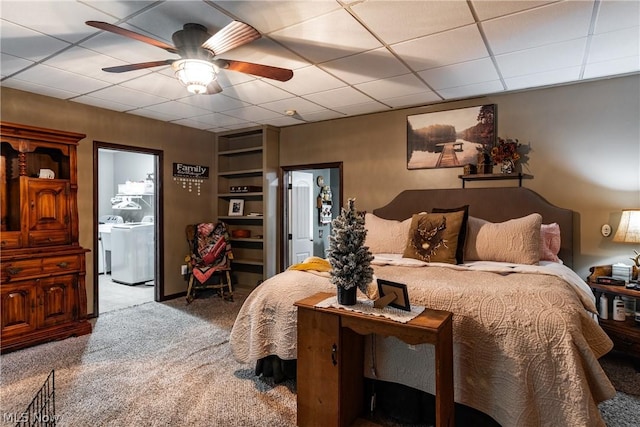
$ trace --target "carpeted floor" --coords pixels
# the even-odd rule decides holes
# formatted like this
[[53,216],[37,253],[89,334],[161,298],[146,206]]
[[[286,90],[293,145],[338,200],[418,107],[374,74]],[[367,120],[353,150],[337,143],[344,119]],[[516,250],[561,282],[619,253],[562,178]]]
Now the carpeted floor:
[[[255,378],[253,367],[235,362],[230,352],[228,337],[235,316],[244,300],[239,294],[233,302],[226,302],[216,297],[199,298],[187,306],[182,298],[163,303],[150,303],[101,315],[95,322],[94,332],[89,335],[41,345],[1,356],[0,407],[2,425],[13,425],[10,414],[20,414],[29,403],[51,370],[55,369],[56,414],[59,418],[57,426],[226,426],[296,426],[296,393],[294,380],[275,385],[269,378]],[[640,424],[640,397],[621,392],[613,399],[600,405],[608,427],[636,426]],[[636,372],[629,372],[622,362],[611,361],[610,368],[614,374],[630,379],[629,386],[638,386]]]

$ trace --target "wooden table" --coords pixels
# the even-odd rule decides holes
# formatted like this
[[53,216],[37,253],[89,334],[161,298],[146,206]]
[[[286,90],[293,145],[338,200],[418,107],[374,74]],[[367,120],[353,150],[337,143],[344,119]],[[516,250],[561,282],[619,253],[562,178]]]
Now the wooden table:
[[375,333],[384,336],[393,336],[410,345],[429,343],[435,346],[436,427],[454,427],[454,401],[452,347],[452,312],[428,309],[407,323],[402,323],[381,317],[335,308],[319,308],[314,305],[333,295],[329,293],[319,293],[294,303],[298,307],[297,334],[297,426],[349,426],[363,413],[365,405],[364,388],[364,335]]

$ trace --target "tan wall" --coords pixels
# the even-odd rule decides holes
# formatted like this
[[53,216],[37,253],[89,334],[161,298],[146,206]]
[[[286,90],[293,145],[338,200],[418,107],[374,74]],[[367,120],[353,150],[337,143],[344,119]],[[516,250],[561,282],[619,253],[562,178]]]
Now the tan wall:
[[[634,246],[613,243],[600,235],[601,224],[610,223],[615,232],[622,208],[640,207],[640,75],[559,87],[483,98],[289,127],[281,129],[280,164],[284,166],[340,161],[344,162],[344,197],[356,197],[358,209],[370,210],[387,203],[401,190],[412,188],[459,188],[461,168],[421,170],[406,170],[406,115],[490,103],[497,104],[498,136],[517,138],[523,143],[531,145],[530,160],[524,171],[535,176],[524,183],[554,204],[577,211],[578,237],[575,247],[574,269],[585,278],[590,265],[628,260]],[[185,191],[172,180],[171,168],[173,161],[214,166],[214,139],[211,133],[75,103],[2,88],[1,120],[88,134],[79,147],[79,193],[80,245],[93,249],[93,140],[164,150],[164,172],[165,294],[170,295],[185,290],[186,286],[178,272],[185,253],[184,225],[207,220],[215,212],[214,179],[205,181],[200,197]],[[93,264],[90,256],[87,266],[88,301],[93,301]]]
[[[534,175],[534,179],[525,181],[524,185],[539,193],[553,204],[576,210],[579,240],[575,244],[574,269],[585,278],[590,266],[598,263],[625,262],[638,246],[611,243],[612,237],[605,238],[600,235],[601,224],[610,223],[615,231],[623,208],[640,208],[640,76],[634,76],[442,104],[434,106],[401,110],[285,128],[281,131],[280,164],[284,166],[340,161],[344,162],[344,197],[355,197],[358,209],[371,210],[387,203],[401,190],[419,188],[459,188],[461,168],[413,170],[406,169],[406,115],[484,104],[497,104],[498,136],[516,138],[522,143],[531,145],[530,159],[523,171]],[[472,183],[468,186],[482,186],[486,183]],[[500,185],[511,185],[503,181]]]
[[[214,133],[157,121],[135,115],[116,112],[6,88],[1,88],[1,117],[3,121],[19,123],[86,134],[86,138],[81,141],[78,148],[78,201],[80,246],[92,250],[94,246],[93,221],[93,140],[136,147],[152,148],[163,151],[164,159],[163,193],[164,197],[164,237],[165,241],[164,276],[165,295],[172,295],[186,290],[186,284],[179,272],[187,250],[184,232],[185,224],[211,220],[215,201],[213,179],[206,180],[201,187],[201,196],[197,196],[195,191],[190,193],[172,180],[172,163],[177,162],[210,166],[214,171]],[[90,253],[87,258],[87,285],[88,311],[92,314],[94,293],[93,272],[93,257]]]

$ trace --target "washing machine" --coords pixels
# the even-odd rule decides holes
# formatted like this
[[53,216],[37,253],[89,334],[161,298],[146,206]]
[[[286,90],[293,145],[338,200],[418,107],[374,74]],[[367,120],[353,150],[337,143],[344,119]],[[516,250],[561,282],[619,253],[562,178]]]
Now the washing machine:
[[143,283],[154,280],[155,272],[154,264],[155,240],[154,223],[124,223],[122,224],[113,224],[111,228],[111,280],[115,282],[130,285],[134,285]]

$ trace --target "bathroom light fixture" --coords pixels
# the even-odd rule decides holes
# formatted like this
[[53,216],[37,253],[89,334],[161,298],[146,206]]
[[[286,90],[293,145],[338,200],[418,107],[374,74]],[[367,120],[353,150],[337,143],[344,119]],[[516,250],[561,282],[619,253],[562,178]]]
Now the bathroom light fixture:
[[210,62],[197,59],[182,59],[172,63],[172,67],[178,80],[185,86],[189,92],[196,94],[203,94],[207,92],[207,86],[217,78],[217,68]]
[[[627,210],[623,210],[619,225],[613,239],[614,242],[629,243],[640,243],[640,209],[631,209]],[[636,267],[640,267],[640,254],[635,250],[636,256],[637,257],[631,258],[635,263]]]

